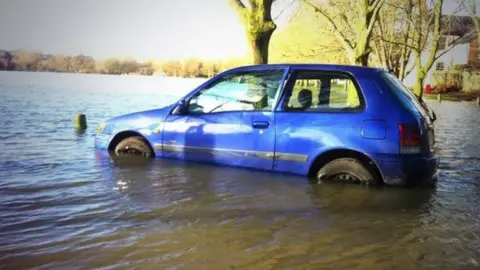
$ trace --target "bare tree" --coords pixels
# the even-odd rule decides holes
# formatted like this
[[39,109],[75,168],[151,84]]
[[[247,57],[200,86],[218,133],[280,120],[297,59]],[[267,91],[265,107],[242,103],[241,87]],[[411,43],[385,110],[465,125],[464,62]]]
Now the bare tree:
[[18,70],[31,71],[37,71],[40,66],[41,60],[42,62],[42,54],[38,52],[33,52],[22,50],[20,50],[16,52],[15,59],[16,65]]
[[[416,81],[414,87],[414,93],[422,99],[423,93],[423,87],[426,76],[437,59],[441,57],[457,45],[458,40],[462,39],[464,36],[462,33],[459,37],[445,45],[441,52],[439,49],[439,44],[442,37],[452,28],[458,28],[458,24],[462,24],[462,20],[456,20],[455,15],[461,10],[459,5],[452,15],[445,16],[442,11],[444,0],[431,0],[431,3],[424,0],[408,0],[413,6],[413,11],[407,19],[412,25],[413,48],[416,73]],[[422,60],[422,53],[428,53],[425,61]],[[434,8],[430,11],[430,6]]]
[[374,33],[372,39],[373,58],[377,66],[381,66],[389,69],[402,81],[413,69],[414,65],[409,65],[413,50],[412,37],[413,33],[412,26],[408,21],[407,16],[413,12],[413,4],[411,1],[399,0],[387,0],[379,14],[378,21],[374,29]]
[[[427,4],[423,0],[409,0],[409,3],[413,5],[415,1],[416,1],[413,14],[414,17],[409,19],[413,23],[414,39],[414,49],[416,73],[416,81],[414,87],[414,91],[421,99],[423,94],[423,86],[426,75],[431,68],[436,59],[439,46],[439,42],[441,37],[441,18],[442,14],[443,0],[434,0],[433,7],[434,5],[433,13],[427,21],[424,19],[427,12]],[[429,42],[429,39],[423,37],[428,37],[431,32],[431,40],[430,38],[431,44],[430,51],[427,59],[425,63],[422,63],[422,54],[424,46]]]
[[187,77],[192,78],[197,77],[200,75],[200,71],[202,67],[202,63],[199,59],[195,58],[188,58],[183,64],[182,68],[182,72],[185,77]]
[[[380,14],[379,24],[376,33],[373,46],[379,62],[384,66],[392,69],[399,78],[403,80],[413,69],[416,69],[416,76],[414,88],[414,93],[421,98],[423,95],[423,87],[426,76],[432,67],[435,61],[452,49],[463,36],[461,36],[447,44],[440,51],[439,46],[442,36],[452,28],[459,28],[455,24],[462,24],[461,20],[457,20],[454,15],[460,11],[460,6],[449,16],[444,15],[442,11],[444,0],[432,0],[428,2],[424,0],[409,0],[405,1],[389,0],[385,7],[384,14]],[[386,16],[387,28],[384,24],[385,20],[381,16]],[[409,68],[408,64],[413,64]],[[423,58],[425,53],[426,59]]]
[[370,41],[376,21],[377,21],[379,12],[386,0],[356,0],[352,1],[340,0],[328,0],[327,5],[321,6],[313,2],[313,0],[301,0],[301,2],[311,7],[323,17],[330,26],[336,37],[344,48],[350,60],[351,64],[366,66],[368,65],[369,57],[372,50],[370,45]]
[[95,72],[95,60],[91,57],[80,54],[81,55],[74,56],[72,59],[73,65],[72,63],[72,68],[73,68],[72,72],[79,73],[91,73]]
[[317,62],[328,63],[338,63],[345,64],[349,63],[345,51],[334,35],[329,29],[324,27],[324,24],[320,15],[308,6],[300,5],[295,10],[295,15],[289,17],[288,25],[279,29],[272,38],[270,49],[270,62],[319,63]]
[[268,55],[270,39],[277,27],[272,18],[271,14],[271,10],[274,0],[248,0],[249,6],[247,6],[240,0],[229,0],[230,4],[235,9],[241,20],[245,28],[245,32],[253,54],[253,64],[264,64],[268,63]]

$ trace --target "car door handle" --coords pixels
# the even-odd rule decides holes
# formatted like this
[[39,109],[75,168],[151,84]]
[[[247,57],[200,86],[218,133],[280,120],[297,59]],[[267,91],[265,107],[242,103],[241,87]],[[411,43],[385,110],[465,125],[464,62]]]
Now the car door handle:
[[269,122],[265,121],[254,121],[253,123],[253,127],[255,128],[264,129],[269,127]]

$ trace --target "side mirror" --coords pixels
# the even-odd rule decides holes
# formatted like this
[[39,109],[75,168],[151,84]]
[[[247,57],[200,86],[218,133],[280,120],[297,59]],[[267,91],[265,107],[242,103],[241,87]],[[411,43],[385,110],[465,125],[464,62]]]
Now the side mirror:
[[187,103],[186,101],[182,99],[177,103],[175,108],[172,113],[176,115],[183,115],[187,114]]

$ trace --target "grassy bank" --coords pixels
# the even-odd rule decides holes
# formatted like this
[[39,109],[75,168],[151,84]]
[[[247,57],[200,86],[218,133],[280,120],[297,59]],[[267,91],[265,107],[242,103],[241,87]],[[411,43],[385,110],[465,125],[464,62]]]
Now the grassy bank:
[[[477,97],[480,96],[480,90],[478,91],[466,92],[451,92],[443,93],[441,94],[441,98],[442,100],[453,101],[476,101]],[[438,94],[424,94],[424,98],[427,99],[437,99]]]

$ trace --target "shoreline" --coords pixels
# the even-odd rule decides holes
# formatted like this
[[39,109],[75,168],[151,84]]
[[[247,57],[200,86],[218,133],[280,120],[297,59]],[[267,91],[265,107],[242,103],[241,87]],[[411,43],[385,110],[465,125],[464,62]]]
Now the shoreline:
[[113,73],[91,72],[73,72],[51,71],[42,71],[20,70],[0,70],[0,72],[24,73],[43,73],[64,74],[78,74],[99,75],[103,75],[124,76],[134,76],[155,77],[166,77],[175,78],[196,79],[207,79],[210,77],[204,77],[200,76],[196,77],[190,77],[174,76],[170,76],[162,74],[152,74],[152,75],[137,73],[127,73],[119,74]]
[[[19,70],[0,70],[0,72],[4,72],[6,73],[10,72],[15,73],[36,73],[61,74],[72,74],[95,75],[118,76],[122,77],[127,76],[155,77],[159,77],[173,79],[184,79],[205,80],[210,78],[201,76],[195,77],[173,76],[169,76],[165,74],[153,74],[151,75],[135,73],[127,74],[103,73],[101,72],[73,72],[51,71],[41,71]],[[473,103],[477,102],[477,98],[480,97],[480,89],[475,91],[467,92],[452,92],[440,93],[441,97],[441,101],[462,102],[466,102]],[[439,93],[434,93],[428,94],[424,93],[422,97],[426,100],[437,100]]]
[[150,75],[137,73],[123,74],[110,73],[92,72],[73,72],[51,71],[42,71],[20,70],[0,70],[0,72],[10,73],[34,73],[55,74],[64,75],[68,74],[93,75],[119,76],[123,77],[128,76],[157,77],[171,78],[180,79],[209,79],[209,77],[204,77],[200,76],[196,77],[171,76],[170,76],[163,74],[154,74]]
[[427,100],[436,100],[438,99],[438,95],[440,94],[441,100],[442,101],[463,102],[476,102],[478,97],[480,97],[480,89],[479,91],[465,92],[450,92],[444,93],[426,94],[423,95],[423,98]]

